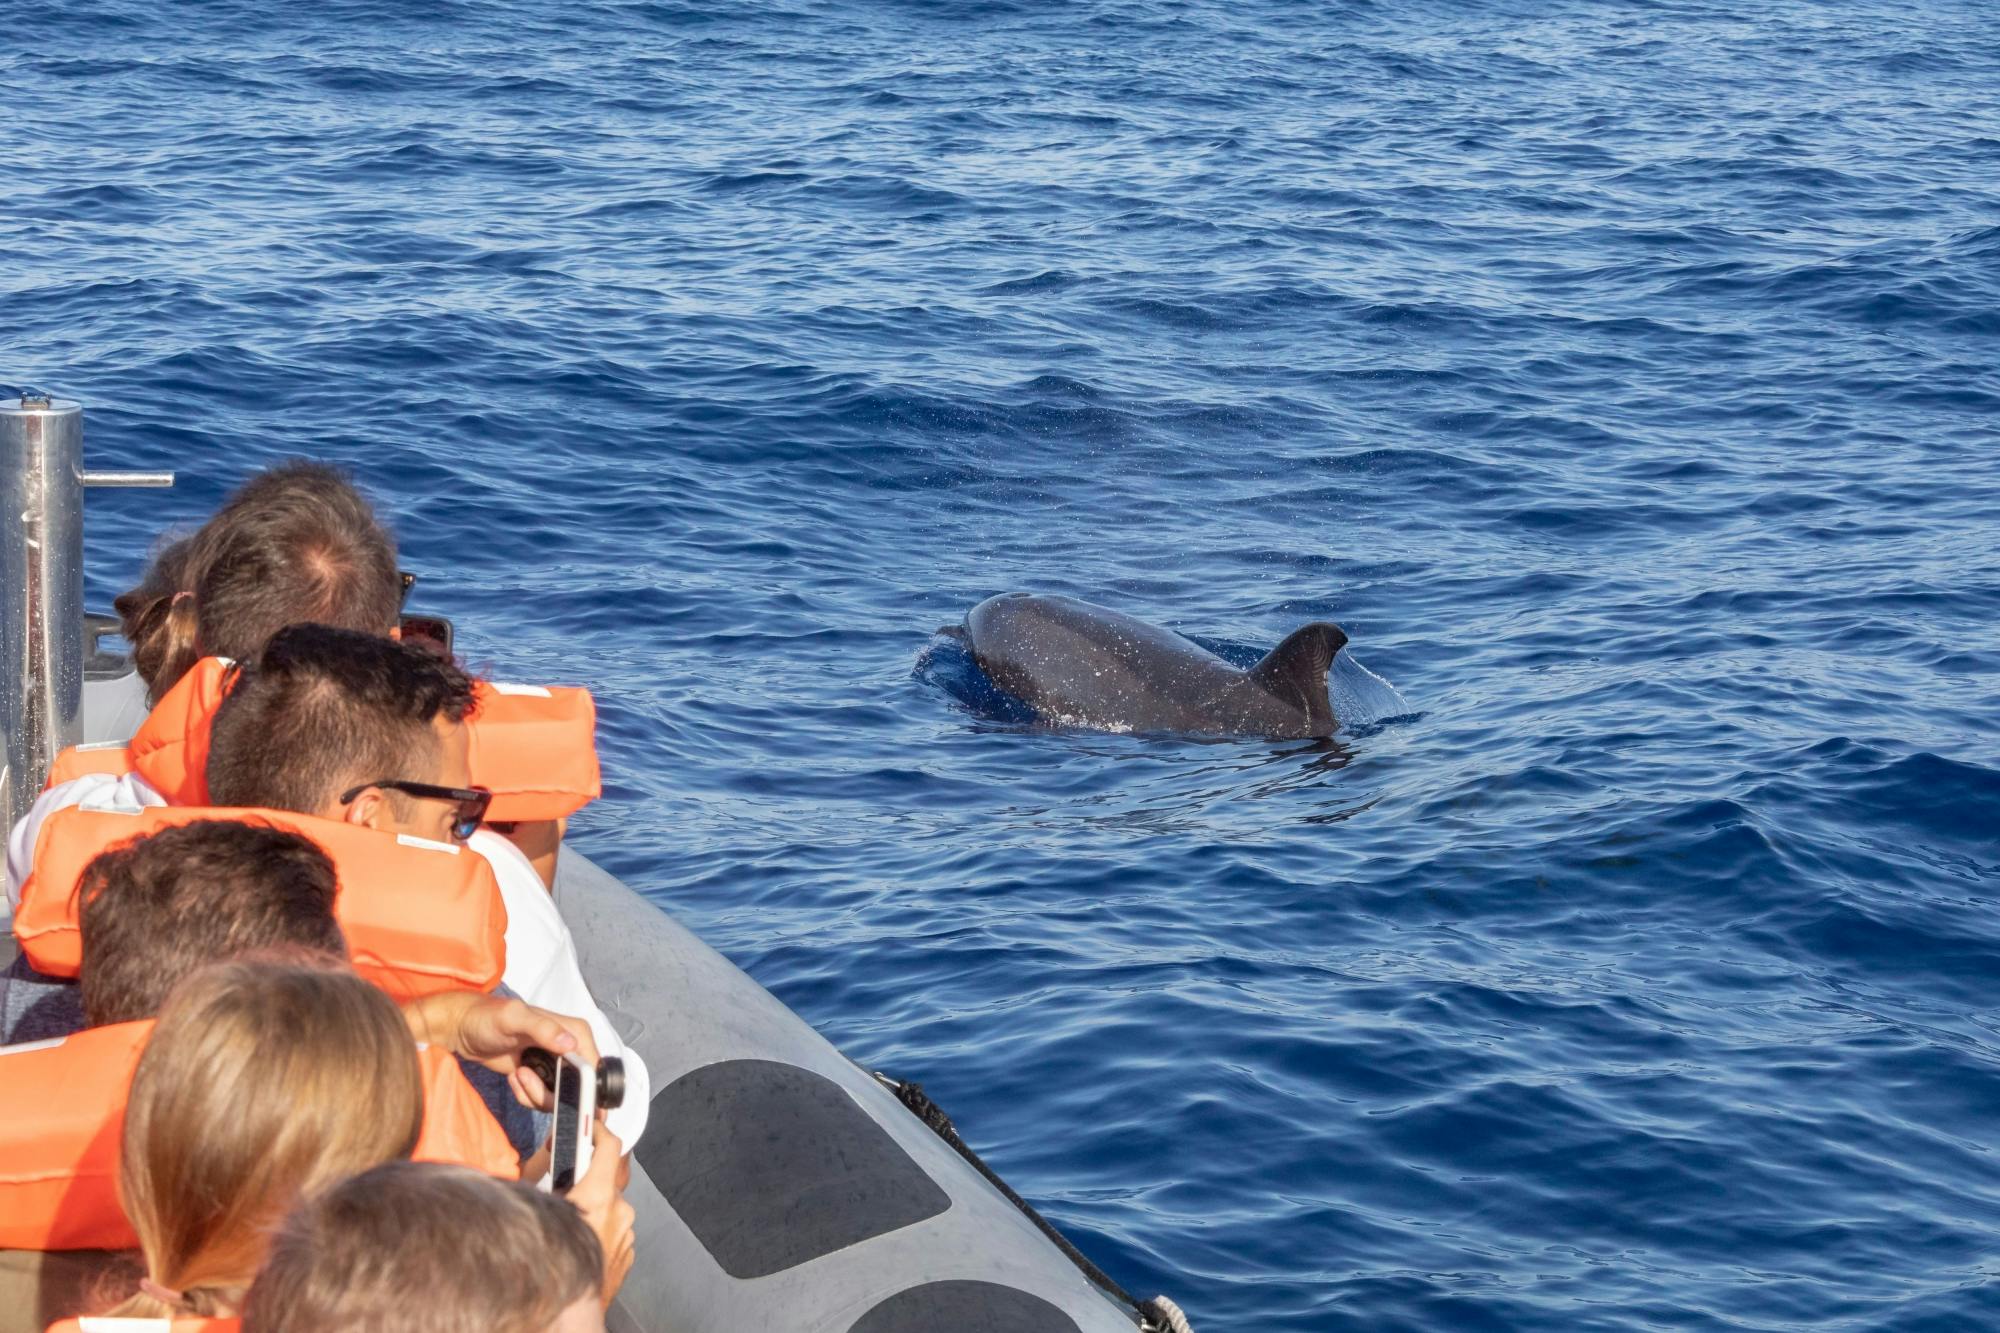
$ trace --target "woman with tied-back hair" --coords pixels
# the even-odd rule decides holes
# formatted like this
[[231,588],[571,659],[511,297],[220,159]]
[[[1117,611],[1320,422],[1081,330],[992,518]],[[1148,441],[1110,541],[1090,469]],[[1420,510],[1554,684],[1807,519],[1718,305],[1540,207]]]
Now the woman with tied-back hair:
[[278,1235],[248,1297],[243,1333],[602,1333],[606,1262],[599,1240],[569,1201],[522,1184],[507,1184],[466,1168],[399,1161],[375,1168],[313,1198],[296,1210]]
[[170,541],[157,552],[139,584],[114,599],[113,607],[119,617],[121,634],[130,647],[132,663],[147,688],[148,703],[153,702],[198,659],[190,561],[194,539],[182,537]]
[[[133,1075],[123,1124],[118,1195],[139,1242],[144,1272],[135,1292],[108,1314],[149,1317],[237,1315],[280,1221],[302,1200],[362,1171],[410,1156],[423,1126],[424,1094],[410,1017],[387,996],[336,961],[302,954],[217,964],[183,981],[167,1002]],[[602,1169],[590,1172],[567,1197],[614,1252],[630,1249],[631,1212],[621,1199],[615,1140]]]

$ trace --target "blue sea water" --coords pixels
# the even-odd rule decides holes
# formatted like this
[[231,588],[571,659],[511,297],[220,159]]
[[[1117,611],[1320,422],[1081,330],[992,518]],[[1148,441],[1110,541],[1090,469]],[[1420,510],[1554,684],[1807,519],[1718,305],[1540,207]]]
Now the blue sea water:
[[[392,514],[423,608],[454,614],[473,663],[597,690],[609,789],[573,836],[865,1062],[924,1082],[993,1163],[1128,1287],[1169,1293],[1215,1330],[1985,1329],[2000,1323],[2000,554],[2000,26],[1986,3],[1651,0],[1253,0],[185,3],[0,0],[0,378],[83,399],[93,464],[180,468],[179,490],[92,496],[89,589],[98,606],[136,575],[157,532],[198,518],[250,468],[301,453],[349,464]],[[1333,744],[1199,741],[1038,730],[977,693],[931,638],[983,596],[1019,587],[1085,596],[1252,654],[1313,617],[1338,620],[1382,686],[1344,674],[1356,716]]]

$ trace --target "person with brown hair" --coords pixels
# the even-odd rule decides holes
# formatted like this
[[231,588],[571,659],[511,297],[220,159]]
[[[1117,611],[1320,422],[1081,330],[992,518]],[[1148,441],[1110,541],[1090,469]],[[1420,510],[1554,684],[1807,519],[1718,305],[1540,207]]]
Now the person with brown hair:
[[338,959],[345,957],[346,945],[333,913],[337,885],[333,863],[316,844],[292,832],[234,821],[206,820],[167,829],[96,857],[81,882],[80,927],[86,961],[77,986],[86,1022],[91,1028],[155,1016],[179,982],[209,964],[263,950],[300,949]]
[[345,472],[324,463],[293,459],[262,471],[241,485],[197,531],[161,547],[139,584],[113,601],[135,666],[155,702],[203,655],[250,658],[276,630],[305,619],[380,634],[391,634],[397,622],[402,590],[394,541]]
[[[258,654],[273,635],[288,625],[309,621],[384,636],[395,633],[403,595],[394,542],[345,473],[329,464],[294,459],[263,471],[241,486],[193,538],[189,557],[199,655],[246,660]],[[173,682],[155,682],[156,694]]]
[[[274,635],[256,658],[238,665],[238,679],[213,716],[206,773],[210,801],[217,805],[289,810],[442,841],[464,841],[481,820],[460,808],[475,802],[470,793],[469,738],[463,723],[473,704],[472,681],[453,664],[426,651],[378,636],[317,624],[296,624]],[[462,812],[471,824],[460,828]]]
[[365,1172],[302,1204],[280,1230],[248,1296],[243,1333],[604,1333],[603,1304],[632,1262],[629,1231],[619,1232],[626,1244],[621,1256],[609,1257],[577,1209],[564,1198],[450,1166],[395,1162]]
[[[184,981],[164,1008],[133,1076],[124,1117],[119,1198],[138,1238],[145,1272],[134,1295],[107,1313],[130,1316],[238,1314],[278,1222],[301,1200],[371,1167],[407,1157],[417,1144],[424,1113],[423,1085],[407,1018],[388,997],[343,967],[304,958],[217,964]],[[568,1196],[614,1253],[625,1248],[632,1217],[617,1193],[618,1142],[599,1126],[606,1161]]]
[[195,541],[190,535],[169,541],[154,557],[138,585],[114,598],[113,607],[120,620],[120,633],[129,646],[132,664],[147,688],[148,703],[154,702],[198,657],[190,559]]
[[8,1043],[49,1039],[84,1029],[151,1018],[177,983],[206,964],[266,948],[302,948],[344,959],[347,948],[332,911],[337,884],[333,865],[322,850],[298,834],[236,821],[206,820],[166,829],[104,853],[91,862],[80,884],[80,932],[86,965],[76,983],[14,975],[0,978],[0,1033]]

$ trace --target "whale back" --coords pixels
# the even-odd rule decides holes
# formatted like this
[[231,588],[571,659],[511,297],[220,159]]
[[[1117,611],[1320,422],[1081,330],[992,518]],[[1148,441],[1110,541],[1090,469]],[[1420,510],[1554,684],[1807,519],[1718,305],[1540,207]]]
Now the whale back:
[[996,685],[1026,702],[1050,722],[1115,731],[1207,730],[1191,703],[1219,696],[1241,675],[1225,662],[1180,635],[1129,616],[1066,597],[1014,593],[988,599],[968,614],[966,626],[975,658]]
[[1115,611],[1066,597],[1011,593],[983,601],[966,617],[965,634],[976,660],[996,685],[1026,702],[1051,722],[1106,730],[1283,736],[1327,735],[1333,730],[1325,672],[1345,638],[1336,627],[1319,622],[1295,633],[1250,671],[1243,672],[1184,636]]

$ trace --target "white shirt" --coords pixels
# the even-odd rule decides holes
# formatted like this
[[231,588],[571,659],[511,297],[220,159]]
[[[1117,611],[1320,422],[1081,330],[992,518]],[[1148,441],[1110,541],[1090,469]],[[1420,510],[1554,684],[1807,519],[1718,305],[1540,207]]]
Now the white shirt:
[[625,1071],[625,1092],[621,1107],[606,1114],[607,1125],[629,1154],[646,1126],[650,1100],[650,1075],[637,1051],[628,1049],[591,994],[583,977],[573,938],[541,876],[521,850],[498,833],[481,828],[466,845],[486,858],[494,873],[508,917],[504,985],[526,1003],[565,1016],[580,1018],[589,1023],[600,1054],[621,1056]]
[[[466,845],[486,859],[492,869],[508,917],[503,985],[529,1005],[588,1022],[601,1055],[622,1056],[625,1068],[625,1097],[619,1109],[607,1113],[607,1124],[629,1153],[646,1126],[650,1100],[650,1075],[639,1053],[628,1049],[593,998],[582,975],[573,938],[544,882],[524,853],[497,833],[481,828]],[[10,922],[32,864],[41,825],[51,814],[69,807],[133,812],[168,802],[139,775],[88,774],[43,792],[10,833],[5,862],[6,924]]]
[[10,924],[21,895],[21,889],[30,872],[41,825],[51,815],[65,808],[78,807],[93,810],[133,813],[146,808],[168,804],[164,798],[135,772],[122,775],[87,774],[42,792],[27,812],[15,825],[8,840],[5,863],[5,918],[0,925]]

